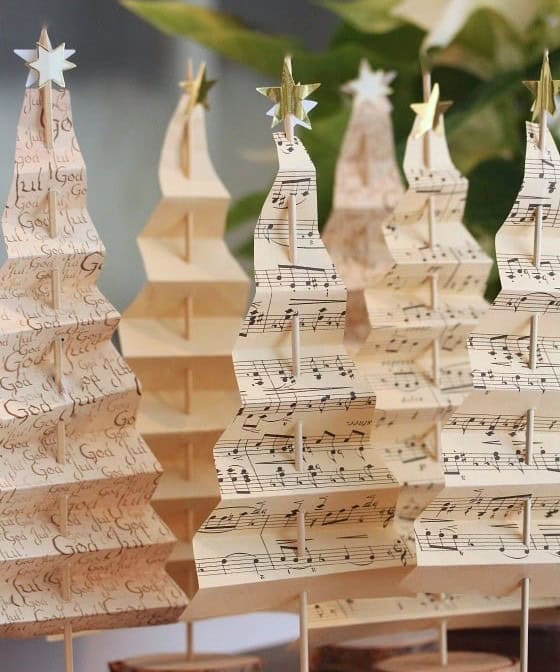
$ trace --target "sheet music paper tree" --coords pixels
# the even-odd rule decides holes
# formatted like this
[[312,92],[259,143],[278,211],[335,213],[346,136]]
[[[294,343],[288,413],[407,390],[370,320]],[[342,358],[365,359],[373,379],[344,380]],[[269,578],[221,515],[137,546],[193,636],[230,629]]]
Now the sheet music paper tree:
[[489,312],[468,339],[472,368],[474,389],[446,426],[442,439],[445,489],[428,505],[415,525],[419,568],[414,580],[428,590],[437,583],[437,590],[476,591],[509,594],[521,584],[523,612],[521,670],[527,671],[527,637],[530,586],[534,597],[558,594],[556,588],[560,576],[558,499],[560,495],[558,432],[557,357],[560,294],[557,285],[557,253],[560,243],[556,221],[560,203],[560,191],[557,186],[560,156],[546,124],[547,113],[553,112],[558,82],[553,82],[546,54],[539,81],[527,83],[536,96],[532,119],[540,118],[540,124],[527,122],[527,149],[524,180],[517,200],[495,240],[502,289]]
[[35,49],[16,51],[29,65],[29,77],[17,130],[14,177],[2,221],[0,284],[3,377],[0,429],[1,463],[0,513],[2,520],[1,549],[0,634],[10,637],[28,637],[65,632],[66,671],[72,669],[72,631],[120,627],[173,621],[185,607],[185,596],[165,573],[164,565],[175,540],[149,504],[160,473],[159,466],[134,427],[139,396],[137,380],[110,342],[120,316],[95,287],[106,252],[86,209],[87,184],[84,164],[74,131],[69,96],[62,73],[74,66],[67,60],[74,52],[62,44],[53,49],[45,29]]
[[[365,374],[377,397],[372,442],[384,446],[387,463],[403,485],[423,485],[429,490],[441,477],[438,460],[441,423],[460,402],[470,383],[468,358],[465,349],[466,336],[487,307],[482,295],[491,262],[462,223],[468,183],[451,161],[444,130],[443,113],[451,103],[439,102],[439,88],[425,77],[425,102],[412,106],[417,115],[406,145],[404,168],[409,187],[383,226],[384,246],[379,253],[378,281],[366,287],[365,296],[371,330],[355,359],[361,373]],[[416,508],[422,501],[419,487],[402,494],[399,516],[413,519]]]
[[[161,156],[159,174],[162,198],[138,240],[148,281],[126,312],[120,328],[120,338],[123,354],[142,382],[144,392],[138,422],[142,435],[164,466],[165,472],[154,498],[155,508],[180,540],[169,561],[168,570],[186,592],[192,594],[195,584],[195,571],[192,553],[192,535],[218,501],[212,448],[239,405],[231,356],[231,352],[247,300],[248,278],[229,252],[223,238],[229,195],[212,166],[206,143],[205,114],[208,90],[213,82],[208,80],[204,63],[194,79],[189,69],[182,94],[167,131]],[[188,644],[189,656],[193,653],[192,632],[189,628]]]
[[[445,135],[443,113],[452,103],[439,101],[439,85],[432,87],[429,76],[424,76],[424,103],[411,105],[417,115],[407,143],[403,166],[409,187],[384,224],[376,261],[364,293],[369,319],[370,333],[356,356],[358,371],[366,376],[376,396],[371,443],[384,451],[387,464],[403,487],[396,514],[403,529],[409,529],[412,521],[432,495],[432,491],[442,479],[438,456],[442,423],[459,404],[470,387],[470,367],[466,350],[466,337],[488,306],[482,296],[491,262],[461,222],[469,183],[455,167],[450,156]],[[378,603],[361,601],[361,619],[367,619],[365,612],[370,609],[373,624],[378,618]],[[327,606],[318,604],[311,607],[311,614],[328,613]],[[442,658],[446,656],[445,633],[442,629]],[[392,613],[385,610],[389,622]]]
[[[255,294],[234,350],[234,364],[243,406],[216,445],[214,453],[222,501],[195,535],[194,544],[199,590],[190,605],[193,614],[205,616],[270,608],[290,608],[299,600],[302,631],[305,636],[307,595],[313,600],[367,593],[384,595],[405,570],[409,552],[390,518],[400,489],[369,440],[369,424],[376,399],[357,373],[343,346],[346,291],[318,234],[315,171],[301,141],[293,133],[295,123],[309,126],[307,115],[314,104],[306,99],[319,85],[294,84],[289,58],[284,65],[281,86],[260,90],[274,100],[273,123],[284,122],[284,131],[273,135],[279,159],[279,170],[255,228]],[[301,670],[308,670],[306,636],[302,637]]]
[[372,70],[365,58],[360,65],[359,77],[345,85],[341,90],[353,96],[351,114],[337,162],[335,180],[333,210],[323,232],[323,240],[348,290],[346,325],[347,343],[348,347],[357,346],[367,337],[370,329],[363,292],[371,285],[379,271],[379,255],[384,246],[381,226],[392,210],[403,191],[401,177],[396,163],[390,103],[387,96],[393,92],[389,85],[397,73]]

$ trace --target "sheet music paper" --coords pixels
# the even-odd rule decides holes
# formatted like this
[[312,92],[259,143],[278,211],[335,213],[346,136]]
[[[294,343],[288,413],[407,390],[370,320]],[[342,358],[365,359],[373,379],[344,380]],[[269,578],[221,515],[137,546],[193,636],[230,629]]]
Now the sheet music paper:
[[[69,625],[75,630],[121,627],[169,622],[178,618],[186,603],[183,595],[163,568],[175,542],[173,536],[149,504],[161,469],[135,428],[139,391],[138,381],[110,342],[120,316],[96,287],[106,252],[86,209],[86,170],[74,131],[68,90],[52,90],[53,150],[47,147],[41,89],[30,88],[26,90],[17,129],[14,176],[2,219],[2,249],[4,262],[0,269],[2,396],[0,428],[1,463],[0,488],[0,550],[2,582],[0,588],[0,634],[13,638],[60,633]],[[51,192],[56,191],[55,208],[49,211]],[[57,351],[60,364],[60,382],[56,382]]]
[[205,112],[202,104],[195,104],[189,113],[189,94],[181,96],[167,131],[162,151],[159,171],[162,199],[138,239],[148,281],[126,312],[119,331],[123,353],[142,381],[143,395],[138,422],[140,432],[163,465],[165,472],[154,497],[154,506],[179,539],[168,564],[168,571],[187,593],[192,593],[196,584],[191,540],[194,532],[216,505],[219,495],[211,449],[239,407],[231,353],[247,301],[248,279],[229,251],[223,239],[229,196],[211,164],[206,141]]
[[[273,133],[280,167],[255,228],[255,293],[234,350],[234,364],[241,396],[241,408],[213,449],[222,501],[195,535],[194,547],[199,589],[187,612],[203,615],[279,607],[291,608],[303,588],[313,600],[364,593],[385,594],[408,567],[410,552],[392,520],[399,486],[376,446],[371,446],[368,438],[376,399],[354,366],[343,345],[346,290],[319,237],[317,222],[315,170],[299,138],[290,144],[283,133]],[[292,196],[297,204],[298,263],[291,264],[288,254],[288,200]],[[299,315],[301,342],[301,373],[297,378],[292,374],[291,329],[293,315]],[[295,471],[295,435],[298,419],[303,425],[304,471]],[[297,511],[305,511],[306,537],[305,558],[297,555]]]
[[[387,463],[401,484],[423,486],[427,492],[442,478],[436,456],[436,423],[444,420],[460,402],[470,385],[470,369],[464,343],[469,332],[486,309],[483,293],[491,262],[462,224],[468,182],[455,168],[449,155],[442,119],[438,131],[430,131],[432,168],[425,168],[423,154],[423,138],[415,138],[419,122],[417,118],[407,142],[404,167],[409,187],[384,225],[385,257],[390,259],[380,280],[366,289],[365,295],[371,327],[369,335],[356,357],[356,363],[377,395],[372,439],[374,444],[383,446]],[[420,486],[413,492],[409,487],[401,499],[400,515],[409,519],[414,517],[423,496]],[[439,339],[440,349],[439,383],[433,379],[432,350],[434,339]],[[436,221],[437,241],[432,248],[429,242],[429,201],[431,197]],[[438,307],[432,308],[431,279],[437,273]]]
[[[560,455],[557,444],[558,418],[556,358],[559,296],[555,254],[560,244],[556,221],[560,200],[557,177],[560,172],[560,156],[550,132],[546,131],[546,149],[541,157],[538,124],[527,123],[527,148],[524,180],[517,200],[496,237],[496,249],[502,289],[485,318],[471,334],[468,341],[473,373],[473,390],[445,427],[443,442],[444,487],[416,520],[415,529],[419,568],[413,582],[428,587],[437,583],[440,591],[453,584],[456,590],[480,590],[497,594],[517,589],[520,579],[530,577],[533,596],[550,595],[559,577],[560,521]],[[543,208],[542,262],[539,271],[532,262],[536,205]],[[534,315],[539,315],[535,369],[530,367],[530,325]],[[527,410],[535,408],[532,453],[527,461]],[[532,510],[528,545],[523,540],[523,509],[530,497]]]
[[[337,600],[311,605],[309,609],[309,638],[312,645],[334,644],[377,635],[436,627],[443,618],[449,629],[517,626],[519,622],[519,601],[517,596],[438,595],[420,594],[413,597],[402,597],[348,600]],[[559,599],[555,598],[543,598],[531,601],[532,621],[551,623],[560,621]]]
[[364,77],[364,62],[360,69],[360,78],[346,85],[343,90],[353,95],[351,116],[344,136],[336,166],[333,209],[323,231],[323,240],[348,290],[348,305],[346,323],[347,346],[351,352],[367,337],[370,327],[364,300],[364,292],[377,278],[385,245],[383,240],[382,225],[403,193],[402,181],[396,162],[390,103],[386,92],[390,92],[385,81],[394,77],[394,73],[372,72],[366,61]]
[[[407,141],[404,165],[408,188],[380,229],[381,238],[364,292],[368,313],[369,332],[354,358],[359,372],[365,374],[376,395],[371,444],[383,452],[387,465],[402,486],[396,513],[401,530],[410,534],[412,561],[416,563],[411,523],[442,485],[443,476],[437,458],[437,423],[445,422],[470,389],[470,366],[466,349],[466,337],[487,308],[483,293],[491,262],[462,223],[468,183],[451,162],[442,119],[436,128],[429,131],[431,166],[425,166],[424,137],[416,137],[421,120],[417,117]],[[389,621],[398,616],[397,604],[418,605],[418,618],[422,618],[421,605],[430,603],[421,598],[394,598],[384,600],[360,600],[360,619],[375,625],[380,609],[385,615],[387,629],[403,626]],[[436,381],[433,374],[432,345],[435,339],[440,339],[440,380]],[[329,613],[329,605],[318,604],[309,607],[310,629],[316,627],[316,613]],[[435,245],[430,245],[430,205],[435,219]],[[438,303],[434,308],[431,282],[435,273],[437,277]],[[454,603],[458,610],[466,598],[456,596]],[[331,628],[345,626],[342,614]],[[482,612],[488,598],[478,598]],[[404,592],[402,586],[394,586],[394,595]],[[432,611],[427,608],[424,617],[429,618]],[[424,590],[419,583],[415,590]]]

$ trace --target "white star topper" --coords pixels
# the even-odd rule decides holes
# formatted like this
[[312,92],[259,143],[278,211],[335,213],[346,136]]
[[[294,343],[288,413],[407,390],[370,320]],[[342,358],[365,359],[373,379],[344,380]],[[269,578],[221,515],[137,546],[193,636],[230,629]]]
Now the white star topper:
[[379,70],[373,71],[369,63],[365,58],[361,60],[358,78],[347,83],[341,87],[342,92],[354,95],[358,104],[366,101],[374,103],[381,97],[385,97],[392,93],[392,88],[388,85],[392,82],[396,75],[395,71],[386,72]]
[[52,81],[61,88],[65,88],[64,71],[72,69],[77,65],[66,60],[75,53],[75,49],[65,49],[65,43],[62,43],[53,49],[46,30],[44,29],[38,42],[36,49],[18,49],[14,50],[15,54],[24,60],[29,68],[29,72],[26,84],[28,88],[36,84],[40,88]]

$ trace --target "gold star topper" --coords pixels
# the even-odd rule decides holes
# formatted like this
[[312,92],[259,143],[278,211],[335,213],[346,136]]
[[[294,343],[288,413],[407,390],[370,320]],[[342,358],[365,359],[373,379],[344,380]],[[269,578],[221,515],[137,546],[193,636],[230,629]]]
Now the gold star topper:
[[451,106],[453,101],[439,101],[440,91],[437,82],[433,87],[429,98],[426,102],[410,104],[410,106],[417,115],[420,121],[414,137],[417,139],[431,130],[438,131],[441,117]]
[[271,99],[276,104],[266,113],[273,117],[272,128],[282,121],[287,121],[294,126],[298,124],[309,129],[311,126],[308,113],[318,104],[314,101],[305,99],[319,87],[320,83],[308,84],[296,84],[293,78],[290,57],[285,56],[280,87],[260,87],[256,89],[259,93]]
[[538,81],[523,81],[523,84],[530,90],[534,97],[534,101],[531,108],[532,114],[532,121],[535,121],[547,113],[554,114],[556,110],[555,95],[560,94],[560,80],[554,80],[550,68],[548,50],[546,50],[543,57],[543,61],[540,72],[540,77]]
[[18,49],[13,51],[25,61],[30,70],[26,84],[26,88],[36,84],[40,89],[51,82],[62,88],[65,88],[64,72],[77,66],[66,59],[70,58],[76,51],[72,49],[66,49],[64,42],[53,49],[46,28],[43,28],[35,49]]
[[187,77],[185,81],[180,82],[180,86],[189,97],[185,114],[189,115],[197,104],[200,104],[207,109],[209,109],[207,97],[210,90],[215,84],[217,80],[210,80],[206,79],[206,64],[202,63],[195,78],[192,77],[192,67],[189,62]]

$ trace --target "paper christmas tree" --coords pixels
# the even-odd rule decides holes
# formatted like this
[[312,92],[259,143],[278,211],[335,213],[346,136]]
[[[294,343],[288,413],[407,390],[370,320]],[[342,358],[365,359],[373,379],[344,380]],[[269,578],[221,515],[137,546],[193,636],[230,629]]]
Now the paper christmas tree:
[[[194,547],[199,589],[187,613],[205,616],[270,608],[292,608],[299,599],[301,618],[305,620],[307,594],[313,600],[360,594],[386,594],[408,565],[409,551],[391,519],[400,488],[369,440],[369,426],[376,399],[357,372],[343,345],[346,291],[320,239],[317,224],[315,169],[301,141],[292,133],[295,122],[308,126],[308,113],[314,104],[307,97],[318,85],[295,84],[288,59],[284,66],[281,86],[260,90],[275,101],[271,112],[275,124],[283,120],[285,131],[273,134],[279,160],[279,170],[255,228],[255,294],[234,349],[234,364],[241,395],[241,407],[213,450],[222,500],[195,535]],[[302,652],[301,669],[307,669],[307,655]]]
[[527,146],[524,181],[511,212],[496,237],[496,251],[502,289],[487,315],[468,339],[474,389],[448,423],[442,437],[442,457],[446,488],[427,506],[415,525],[419,568],[412,583],[435,590],[479,591],[491,594],[512,594],[521,584],[523,613],[521,670],[527,671],[527,632],[530,586],[534,597],[555,595],[560,575],[559,538],[560,453],[557,446],[558,419],[556,355],[560,305],[555,252],[560,244],[555,221],[560,202],[557,177],[560,166],[559,152],[546,125],[547,114],[554,111],[554,96],[559,84],[553,80],[546,56],[539,81],[526,83],[535,95],[533,118],[540,118],[540,124],[527,123]]
[[379,71],[373,72],[365,58],[360,65],[359,77],[345,85],[342,90],[353,97],[351,115],[343,140],[336,167],[333,209],[323,233],[323,241],[348,290],[346,323],[347,345],[351,349],[358,346],[368,335],[370,328],[363,291],[373,283],[379,268],[379,252],[384,246],[382,225],[402,194],[402,182],[396,162],[391,117],[391,106],[387,97],[392,91],[389,86],[396,73]]
[[2,221],[0,284],[1,289],[3,394],[0,430],[2,473],[0,480],[2,583],[0,590],[0,629],[2,636],[25,637],[65,632],[67,670],[71,669],[71,631],[160,623],[175,620],[185,607],[185,597],[163,570],[175,540],[149,504],[160,473],[160,467],[134,427],[140,394],[138,381],[112,345],[111,338],[120,316],[95,286],[106,252],[86,209],[87,185],[85,167],[74,131],[69,93],[65,87],[64,72],[74,66],[67,60],[74,52],[62,44],[53,49],[45,29],[35,49],[17,51],[30,68],[27,87],[17,130],[14,177]]
[[[403,164],[409,187],[381,228],[381,237],[364,292],[368,314],[369,334],[354,359],[377,396],[370,442],[384,453],[386,463],[403,487],[395,513],[402,529],[411,532],[411,522],[442,482],[442,473],[438,458],[442,423],[459,404],[470,388],[470,368],[466,348],[467,335],[487,308],[482,295],[491,262],[462,224],[468,182],[452,164],[445,135],[443,113],[450,103],[440,102],[438,84],[433,87],[426,77],[424,102],[412,106],[417,115],[407,143]],[[404,626],[398,605],[409,604],[418,619],[424,604],[426,619],[436,619],[431,599],[410,597],[388,600],[360,600],[356,602],[362,624],[370,622],[373,628],[383,612],[389,630]],[[348,624],[344,625],[346,609],[341,610],[338,602],[336,624],[342,631],[355,622],[355,615],[348,613]],[[333,606],[320,604],[310,607],[310,618],[317,626],[317,614],[330,614]],[[466,598],[456,596],[453,603],[457,613]],[[480,598],[481,611],[486,610],[487,598]],[[442,614],[445,610],[443,602],[438,608]],[[473,598],[467,608],[473,609]]]
[[162,199],[138,240],[146,271],[148,282],[125,313],[119,330],[123,354],[142,381],[143,397],[137,427],[166,470],[153,499],[155,508],[179,539],[168,565],[168,571],[187,593],[192,594],[196,585],[192,546],[193,533],[217,504],[219,496],[212,453],[213,446],[238,408],[239,402],[235,381],[231,353],[247,298],[248,278],[229,252],[223,238],[229,195],[213,168],[207,149],[205,123],[206,94],[211,84],[203,64],[195,78],[188,72],[183,93],[168,128],[162,151],[159,171]]

